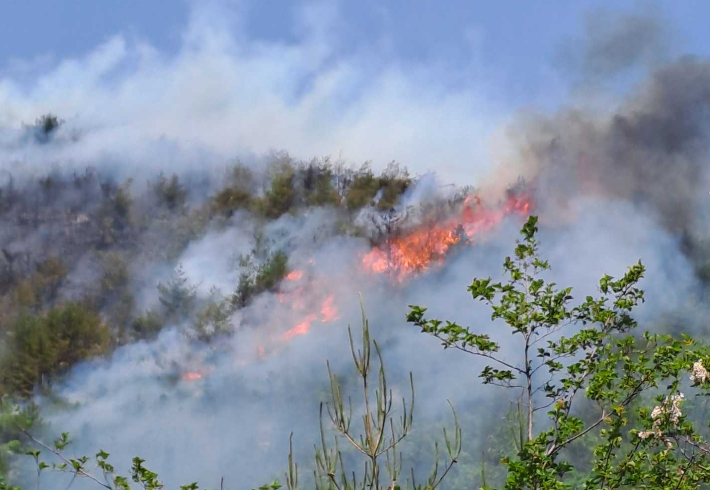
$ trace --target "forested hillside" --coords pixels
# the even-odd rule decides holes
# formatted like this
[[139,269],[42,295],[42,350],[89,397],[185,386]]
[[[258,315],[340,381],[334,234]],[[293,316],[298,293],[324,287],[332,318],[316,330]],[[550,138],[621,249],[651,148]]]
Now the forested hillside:
[[610,5],[598,11],[573,2],[499,3],[358,2],[215,0],[159,5],[153,2],[33,2],[9,2],[0,9],[0,490],[256,489],[263,490],[702,490],[710,487],[710,58],[705,22],[710,7],[696,4]]
[[[68,175],[58,170],[44,175],[14,175],[7,170],[0,198],[0,218],[3,228],[1,277],[3,354],[0,388],[3,394],[28,396],[36,389],[48,388],[56,377],[77,363],[127,343],[155,337],[164,326],[191,320],[197,335],[205,341],[216,335],[231,333],[226,320],[236,310],[249,304],[253,297],[265,291],[274,291],[290,270],[286,251],[273,249],[257,237],[255,250],[234,266],[240,283],[234,291],[222,291],[219,299],[199,299],[177,261],[189,245],[212,231],[221,230],[238,221],[253,223],[256,234],[265,224],[285,214],[304,214],[315,208],[332,208],[337,215],[339,234],[368,237],[374,245],[395,231],[392,227],[377,237],[369,223],[359,224],[354,221],[364,206],[372,207],[376,215],[393,213],[398,200],[413,182],[407,172],[394,163],[378,176],[366,165],[357,170],[325,161],[296,162],[284,154],[274,156],[265,174],[257,174],[242,164],[225,165],[223,174],[186,177],[161,173],[147,182],[118,181],[89,167],[81,174]],[[140,286],[156,288],[160,302],[143,310],[134,293]],[[141,274],[149,267],[175,269],[174,274],[163,282],[155,282]],[[47,122],[54,116],[47,116],[36,123],[40,141],[50,140],[54,126]],[[466,196],[442,204],[436,213],[452,213]]]

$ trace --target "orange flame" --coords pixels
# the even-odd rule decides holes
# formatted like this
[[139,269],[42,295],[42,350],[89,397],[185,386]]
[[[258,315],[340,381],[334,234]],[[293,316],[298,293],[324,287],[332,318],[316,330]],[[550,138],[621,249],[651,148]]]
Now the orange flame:
[[322,323],[326,323],[339,319],[339,314],[337,308],[333,303],[335,298],[333,294],[330,294],[323,303],[320,310],[320,315],[313,313],[309,314],[298,324],[287,331],[282,336],[282,340],[289,340],[296,336],[303,335],[308,333],[313,323],[318,320]]
[[[510,214],[524,216],[531,212],[532,202],[529,196],[521,195],[510,195],[506,202],[495,208],[486,207],[477,195],[466,196],[462,210],[459,216],[426,226],[422,226],[402,236],[391,237],[384,245],[375,247],[361,258],[361,265],[367,271],[375,273],[390,273],[401,282],[413,274],[426,270],[434,264],[443,262],[451,247],[463,241],[470,240],[477,235],[493,228]],[[279,292],[279,302],[289,304],[292,312],[301,312],[302,316],[300,322],[282,334],[279,340],[288,341],[295,337],[308,334],[315,322],[326,323],[337,320],[339,316],[334,294],[330,294],[322,303],[317,313],[312,309],[304,293],[308,289],[320,288],[324,286],[309,274],[308,284],[300,283],[295,287]],[[304,276],[303,270],[293,270],[285,277],[286,281],[300,281]],[[314,265],[314,260],[310,259],[309,264]]]
[[432,263],[440,263],[451,246],[460,242],[464,235],[470,239],[476,235],[491,229],[502,221],[507,215],[516,214],[524,216],[532,210],[530,197],[511,195],[504,206],[495,209],[485,208],[478,196],[468,196],[464,202],[464,208],[460,216],[429,226],[423,226],[406,235],[392,238],[382,246],[374,248],[362,258],[362,264],[365,269],[375,273],[391,272],[400,281],[414,273],[428,269]]
[[311,327],[311,323],[317,319],[317,314],[309,314],[305,319],[295,326],[287,331],[283,335],[283,340],[289,340],[296,336],[301,335],[307,334]]
[[303,276],[303,274],[304,274],[302,270],[295,270],[290,272],[290,273],[286,275],[285,279],[289,281],[296,281],[300,280]]
[[201,373],[197,372],[187,372],[182,375],[182,379],[188,381],[193,381],[201,379],[203,376]]
[[338,309],[333,305],[334,297],[332,293],[324,302],[321,308],[321,322],[325,323],[339,319]]

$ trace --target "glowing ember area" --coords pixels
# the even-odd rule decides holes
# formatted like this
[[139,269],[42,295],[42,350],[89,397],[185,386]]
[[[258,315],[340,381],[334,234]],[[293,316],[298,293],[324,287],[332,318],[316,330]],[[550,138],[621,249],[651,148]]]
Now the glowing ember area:
[[428,269],[432,264],[442,262],[449,249],[463,240],[472,241],[475,236],[496,227],[507,215],[527,216],[532,208],[531,199],[524,195],[511,195],[503,205],[496,208],[486,208],[477,196],[468,196],[464,202],[464,208],[459,216],[427,226],[422,226],[405,235],[391,238],[384,244],[375,248],[362,258],[362,265],[366,270],[376,273],[392,273],[400,282],[414,273]]
[[303,335],[308,333],[313,323],[317,321],[321,323],[327,323],[338,319],[339,316],[337,308],[334,304],[334,295],[331,294],[323,303],[320,310],[320,314],[310,313],[302,321],[292,328],[285,332],[282,336],[282,340],[289,340],[296,336]]
[[193,381],[201,379],[203,376],[201,373],[197,372],[187,372],[182,375],[182,379],[186,381]]
[[286,275],[285,279],[289,281],[296,281],[300,280],[303,276],[303,271],[299,270],[295,270]]
[[311,325],[317,318],[317,314],[309,314],[305,319],[295,326],[287,331],[283,335],[283,339],[288,340],[294,337],[299,335],[303,335],[307,334],[310,329]]
[[321,308],[321,322],[325,323],[332,321],[337,320],[339,317],[337,309],[333,304],[334,299],[334,295],[331,294],[326,300],[323,304]]
[[[365,271],[378,274],[387,273],[401,282],[416,273],[426,270],[433,264],[442,263],[453,245],[471,243],[478,235],[494,228],[508,215],[527,216],[531,210],[532,204],[529,196],[520,194],[511,194],[506,201],[495,207],[486,207],[478,196],[467,196],[460,212],[457,216],[419,227],[407,233],[389,238],[385,243],[374,248],[361,258],[361,264]],[[339,318],[335,295],[331,294],[320,303],[313,303],[311,292],[332,290],[329,279],[317,276],[310,268],[307,273],[299,269],[294,269],[287,275],[278,294],[279,302],[288,306],[293,315],[299,319],[295,325],[279,336],[280,341],[289,341],[296,337],[308,334],[314,325],[332,322]],[[314,265],[312,258],[308,263]]]

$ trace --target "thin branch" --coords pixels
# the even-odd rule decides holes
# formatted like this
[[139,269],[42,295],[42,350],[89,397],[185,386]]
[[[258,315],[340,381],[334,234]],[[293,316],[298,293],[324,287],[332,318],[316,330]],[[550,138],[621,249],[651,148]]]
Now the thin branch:
[[546,360],[540,363],[537,367],[532,370],[531,375],[534,375],[536,371],[540,369],[545,366],[546,366],[550,367],[546,364],[549,362],[553,362],[559,359],[567,358],[572,356],[571,354],[563,353],[565,354],[560,354],[556,356]]
[[675,490],[678,490],[684,479],[687,473],[690,469],[694,462],[696,455],[693,455],[691,459],[689,461],[685,469],[682,471],[681,476],[676,486],[675,485]]
[[512,370],[514,370],[521,374],[525,374],[525,370],[521,369],[491,355],[484,352],[473,350],[469,350],[454,343],[450,344],[437,333],[434,333],[433,336],[437,338],[443,342],[445,347],[452,347],[466,353],[483,357],[488,358]]
[[595,428],[603,422],[606,418],[608,414],[603,410],[602,416],[594,423],[589,426],[584,430],[570,437],[563,442],[559,444],[553,443],[552,447],[547,451],[547,455],[550,456],[557,452],[575,440],[583,436]]
[[532,347],[537,343],[552,335],[562,329],[568,326],[573,324],[574,322],[573,320],[569,320],[569,321],[565,323],[559,324],[554,327],[547,332],[536,339],[529,345]]
[[[75,471],[71,480],[67,486],[65,490],[68,490],[74,482],[76,478],[77,474]],[[38,482],[38,486],[39,488],[39,484]]]
[[537,407],[534,408],[533,412],[536,412],[540,410],[543,410],[550,407],[551,406],[558,401],[556,400],[558,399],[554,399],[545,405]]
[[[47,445],[33,436],[26,430],[20,427],[18,427],[19,430],[36,444],[44,448],[52,453],[59,458],[64,462],[69,465],[73,466],[70,460],[67,459],[60,453],[55,449]],[[75,472],[76,474],[80,474],[92,480],[101,486],[110,490],[112,490],[112,487],[103,483],[95,477],[82,469],[76,469]]]
[[440,484],[457,461],[456,459],[452,459],[445,470],[437,481],[430,488],[430,490],[433,490]]
[[[621,485],[622,479],[629,465],[624,465],[618,477],[615,485],[610,488],[617,488]],[[638,441],[634,447],[630,454],[627,458],[637,452],[641,442],[642,441]],[[611,450],[608,455],[606,462],[605,470],[609,467],[610,461]],[[602,482],[602,486],[599,488],[604,488],[603,486],[606,481],[606,475]]]
[[523,386],[521,385],[511,384],[509,380],[507,383],[503,381],[498,382],[496,381],[491,381],[486,384],[488,384],[493,386],[497,386],[505,388],[523,388]]
[[698,444],[687,437],[686,437],[682,439],[685,440],[683,441],[703,452],[706,454],[710,454],[710,449],[709,449]]

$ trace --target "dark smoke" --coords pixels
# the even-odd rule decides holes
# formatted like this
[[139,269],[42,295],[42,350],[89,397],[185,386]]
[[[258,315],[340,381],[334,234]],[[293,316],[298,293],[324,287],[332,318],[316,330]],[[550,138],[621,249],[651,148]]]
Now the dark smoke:
[[[76,406],[72,411],[54,410],[48,399],[43,406],[51,434],[67,430],[77,437],[76,454],[108,449],[122,470],[138,454],[171,485],[197,480],[214,487],[219,476],[243,488],[282,474],[289,432],[296,430],[296,453],[304,468],[311,462],[319,402],[327,393],[326,358],[340,374],[350,369],[346,327],[358,323],[357,293],[363,291],[374,334],[382,343],[393,383],[400,383],[412,369],[420,399],[417,415],[425,426],[445,410],[446,397],[475,420],[464,427],[471,459],[487,444],[479,415],[491,401],[491,392],[479,386],[478,366],[466,358],[442,351],[437,342],[411,329],[403,320],[408,303],[427,305],[432,313],[498,336],[500,324],[491,325],[489,311],[472,302],[465,289],[473,276],[499,278],[502,259],[510,252],[521,223],[510,219],[474,247],[463,249],[444,266],[400,287],[357,271],[357,258],[371,246],[363,237],[345,236],[337,214],[323,210],[295,216],[286,215],[264,227],[244,215],[210,227],[179,249],[171,250],[188,220],[166,218],[129,239],[120,234],[112,239],[140,250],[136,283],[128,285],[142,309],[156,305],[155,283],[181,263],[202,300],[214,285],[228,294],[238,286],[230,258],[255,248],[255,231],[262,231],[275,247],[286,249],[294,267],[312,266],[329,282],[306,291],[308,301],[324,293],[337,293],[340,320],[317,328],[263,359],[255,358],[262,339],[277,335],[302,320],[281,305],[276,294],[266,293],[229,318],[231,337],[200,345],[189,336],[189,325],[169,325],[158,338],[124,346],[112,357],[77,366],[55,392]],[[513,162],[502,171],[535,187],[544,255],[550,258],[557,283],[574,286],[576,297],[594,293],[595,283],[604,272],[617,276],[640,257],[647,266],[647,302],[638,313],[645,328],[662,315],[685,310],[683,329],[691,330],[706,321],[702,312],[686,307],[699,288],[692,269],[702,274],[708,251],[708,190],[710,61],[689,57],[657,66],[666,37],[655,17],[639,15],[617,18],[591,17],[577,72],[595,84],[635,68],[653,65],[621,101],[603,109],[576,101],[552,114],[528,113],[509,129]],[[45,175],[56,160],[72,171],[95,159],[102,175],[108,173],[120,181],[140,165],[149,169],[132,184],[139,217],[165,212],[146,196],[161,164],[180,173],[223,158],[206,158],[185,141],[195,140],[219,155],[233,153],[237,140],[256,153],[273,142],[308,154],[317,143],[327,151],[346,139],[350,156],[372,151],[381,161],[396,149],[417,164],[433,155],[440,161],[468,161],[478,145],[470,126],[469,92],[446,98],[400,88],[409,73],[384,76],[357,110],[366,115],[352,124],[337,110],[333,120],[320,114],[335,99],[327,89],[313,97],[315,110],[267,102],[277,89],[267,84],[264,97],[242,96],[241,74],[253,72],[254,59],[240,58],[229,49],[210,45],[196,52],[188,51],[159,70],[126,75],[120,97],[95,97],[99,81],[82,91],[81,105],[101,108],[101,130],[85,132],[76,143],[59,129],[45,146],[18,144],[1,147],[2,165],[16,158]],[[102,202],[114,202],[116,189],[88,171],[43,187],[16,171],[13,183],[0,175],[4,199],[14,202],[0,232],[4,270],[9,274],[25,275],[32,264],[22,253],[79,252],[79,241],[101,232]],[[66,295],[96,283],[94,257],[66,254],[73,286]],[[252,83],[261,88],[263,80],[281,80],[284,63],[280,51]],[[203,200],[211,186],[198,177],[185,179],[189,202]],[[191,384],[179,380],[179,373],[193,363],[212,369],[203,380]],[[439,182],[421,180],[408,197],[437,195]],[[103,116],[110,98],[127,107],[120,117]],[[455,176],[476,176],[469,165],[441,169]],[[312,58],[309,46],[302,46],[287,66]],[[187,89],[161,90],[167,80],[188,80]],[[145,81],[155,94],[156,103],[144,101]],[[24,115],[42,104],[19,101]],[[496,426],[502,414],[496,414],[483,424]],[[413,462],[428,465],[429,453]],[[57,194],[56,186],[77,189]],[[18,139],[0,133],[0,142]],[[411,198],[413,207],[429,199]]]
[[541,204],[547,208],[542,214],[565,214],[570,202],[581,196],[626,200],[647,208],[664,227],[684,240],[687,251],[694,255],[707,237],[702,211],[710,205],[708,179],[710,140],[710,63],[703,59],[684,57],[652,72],[649,79],[643,82],[614,110],[609,112],[576,107],[563,109],[551,115],[541,114],[527,116],[512,128],[511,134],[521,171],[536,182]]
[[584,25],[584,38],[569,42],[560,52],[559,59],[562,68],[579,76],[583,85],[607,81],[611,78],[637,67],[657,63],[666,57],[666,48],[670,36],[667,28],[664,24],[660,15],[652,9],[647,8],[642,11],[621,15],[617,12],[602,10],[596,10],[586,15]]

